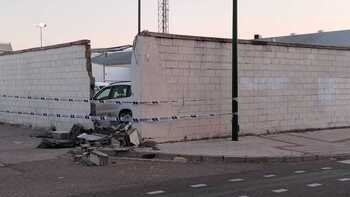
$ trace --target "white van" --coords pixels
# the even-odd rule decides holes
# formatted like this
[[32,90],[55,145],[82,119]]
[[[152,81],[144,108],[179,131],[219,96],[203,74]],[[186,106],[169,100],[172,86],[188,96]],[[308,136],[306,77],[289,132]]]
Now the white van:
[[[96,101],[92,110],[94,115],[103,115],[117,117],[124,122],[131,121],[133,113],[132,114],[133,102],[133,95],[130,81],[125,82],[119,82],[113,83],[103,88],[94,95],[93,100]],[[103,102],[97,102],[101,100]]]

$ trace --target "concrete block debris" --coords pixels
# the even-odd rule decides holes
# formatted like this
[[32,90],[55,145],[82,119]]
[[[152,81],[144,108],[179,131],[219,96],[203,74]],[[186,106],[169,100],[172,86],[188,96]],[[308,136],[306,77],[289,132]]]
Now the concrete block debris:
[[84,133],[76,137],[80,140],[80,144],[84,143],[88,143],[94,146],[110,145],[111,143],[111,137],[106,135],[94,133],[95,134],[88,134]]
[[[103,166],[108,164],[108,156],[122,156],[131,151],[136,147],[140,146],[143,142],[142,136],[140,134],[138,130],[133,127],[131,123],[121,123],[117,125],[113,125],[106,127],[100,127],[95,125],[95,129],[86,131],[77,127],[73,129],[78,131],[73,134],[71,133],[71,138],[76,144],[77,148],[72,151],[71,152],[73,156],[73,161],[86,165],[91,166]],[[65,135],[61,137],[67,137]]]
[[139,130],[134,129],[129,132],[128,133],[130,141],[130,143],[134,145],[135,146],[139,146],[142,140],[142,139],[138,131]]
[[48,134],[44,136],[41,136],[42,140],[43,141],[39,144],[38,148],[72,148],[78,145],[77,136],[84,132],[88,132],[88,130],[85,130],[83,126],[76,124],[78,125],[74,125],[70,131],[54,131],[48,132]]
[[108,165],[109,161],[109,156],[106,154],[100,151],[95,150],[93,151],[89,154],[89,158],[88,156],[90,162],[97,166],[104,166]]
[[51,135],[53,139],[57,139],[68,140],[71,138],[71,131],[53,131],[52,133],[51,131]]
[[51,148],[55,149],[62,148],[71,148],[76,146],[75,142],[71,140],[58,139],[48,138],[43,138],[41,142],[38,146],[38,148],[44,148],[48,149]]

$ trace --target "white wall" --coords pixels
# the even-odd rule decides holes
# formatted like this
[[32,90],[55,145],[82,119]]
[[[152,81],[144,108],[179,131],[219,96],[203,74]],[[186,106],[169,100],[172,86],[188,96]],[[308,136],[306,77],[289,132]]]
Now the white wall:
[[[268,132],[350,126],[350,48],[343,48],[260,42],[252,41],[239,41],[239,122],[242,134],[260,134]],[[178,104],[142,105],[136,107],[135,117],[157,117],[188,114],[231,112],[231,101],[223,99],[231,96],[231,40],[159,34],[144,32],[136,41],[133,78],[135,82],[134,89],[136,99],[147,101],[152,100],[179,100]],[[154,139],[158,141],[173,141],[231,135],[231,117],[214,118],[191,120],[182,120],[160,123],[144,123],[138,125],[144,137]],[[193,98],[209,99],[207,102],[185,102]]]
[[[167,117],[175,115],[222,113],[231,112],[231,63],[230,44],[223,42],[177,39],[163,38],[145,35],[137,37],[134,63],[135,65],[134,79],[135,83],[134,87],[135,97],[141,101],[164,100],[162,101],[175,100],[180,101],[177,103],[163,104],[157,105],[144,105],[136,107],[135,117]],[[147,123],[139,124],[139,127],[144,137],[148,138],[152,138],[158,141],[172,141],[188,139],[197,139],[207,137],[229,136],[231,132],[231,116],[220,117],[204,118],[192,120],[179,120],[170,122],[156,123]],[[187,101],[193,99],[204,99],[204,101],[198,102]]]
[[[90,41],[78,41],[78,42],[46,47],[41,49],[37,48],[14,52],[8,55],[0,55],[0,95],[21,96],[62,98],[89,99],[91,95],[91,84],[92,82],[90,56]],[[65,102],[34,100],[27,99],[5,98],[0,97],[0,111],[27,112],[57,114],[65,114],[90,115],[90,104],[78,102]],[[5,122],[19,124],[27,124],[36,127],[47,127],[54,126],[58,129],[70,129],[74,123],[80,123],[91,128],[91,121],[87,120],[66,118],[48,117],[2,113],[0,113],[0,121]]]
[[319,128],[350,126],[350,49],[330,47],[317,47],[294,45],[254,45],[249,42],[243,43],[239,46],[240,84],[240,89],[239,120],[243,133],[260,133],[278,131]]

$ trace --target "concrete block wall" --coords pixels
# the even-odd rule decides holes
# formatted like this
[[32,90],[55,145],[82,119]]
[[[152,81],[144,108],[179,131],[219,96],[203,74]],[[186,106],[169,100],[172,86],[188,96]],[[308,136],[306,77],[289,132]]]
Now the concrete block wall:
[[[242,134],[261,134],[270,132],[350,126],[350,48],[331,47],[275,43],[239,40],[239,122]],[[178,103],[136,107],[134,117],[152,117],[191,114],[231,112],[231,92],[231,41],[226,39],[207,38],[187,36],[172,35],[143,32],[136,40],[133,76],[135,98],[141,100],[178,100]],[[231,120],[229,116],[225,117],[191,120],[180,120],[155,124],[148,123],[138,124],[145,138],[152,138],[158,141],[172,141],[222,136],[227,136],[231,134]],[[202,102],[188,102],[192,99],[206,99]]]
[[[86,40],[41,48],[38,48],[12,52],[0,56],[0,95],[4,95],[28,97],[40,97],[61,98],[66,99],[70,98],[77,99],[89,99],[92,93],[91,88],[92,80],[90,56],[90,42]],[[0,97],[0,111],[27,112],[55,114],[63,114],[90,115],[90,103],[60,101],[62,102],[24,99],[8,98]],[[92,123],[88,120],[78,119],[24,115],[4,113],[0,113],[0,122],[30,125],[34,127],[43,127],[45,128],[54,126],[58,129],[70,129],[73,124],[80,123],[87,127],[91,127]]]
[[[226,40],[220,39],[216,40],[188,39],[175,39],[167,37],[163,37],[159,34],[148,33],[144,33],[136,39],[135,55],[133,71],[135,84],[133,86],[136,99],[143,101],[161,100],[162,101],[178,101],[175,103],[171,103],[156,105],[147,105],[137,106],[134,115],[136,117],[170,117],[174,115],[180,115],[222,113],[231,113],[231,50],[230,43]],[[188,139],[198,139],[206,137],[230,136],[231,132],[231,116],[220,116],[217,117],[192,119],[158,123],[144,123],[139,126],[143,136],[147,138],[152,138],[158,141],[178,141]],[[191,100],[203,99],[201,101],[191,101]]]
[[350,126],[350,48],[344,48],[298,45],[290,45],[274,43],[263,43],[247,41],[241,41],[239,48],[239,66],[240,83],[239,96],[239,120],[242,132],[247,133],[261,133],[291,130],[312,129],[336,127]]

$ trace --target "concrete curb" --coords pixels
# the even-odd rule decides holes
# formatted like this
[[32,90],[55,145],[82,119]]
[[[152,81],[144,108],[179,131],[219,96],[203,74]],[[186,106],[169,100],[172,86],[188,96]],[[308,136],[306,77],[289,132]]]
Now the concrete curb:
[[326,154],[298,156],[274,157],[241,157],[219,156],[193,155],[178,154],[174,154],[151,152],[143,152],[131,152],[124,155],[122,157],[135,158],[140,158],[144,160],[146,159],[151,160],[160,160],[175,161],[183,163],[185,162],[198,163],[204,162],[211,163],[223,162],[224,163],[287,163],[308,161],[331,160],[335,160],[350,159],[350,154]]

